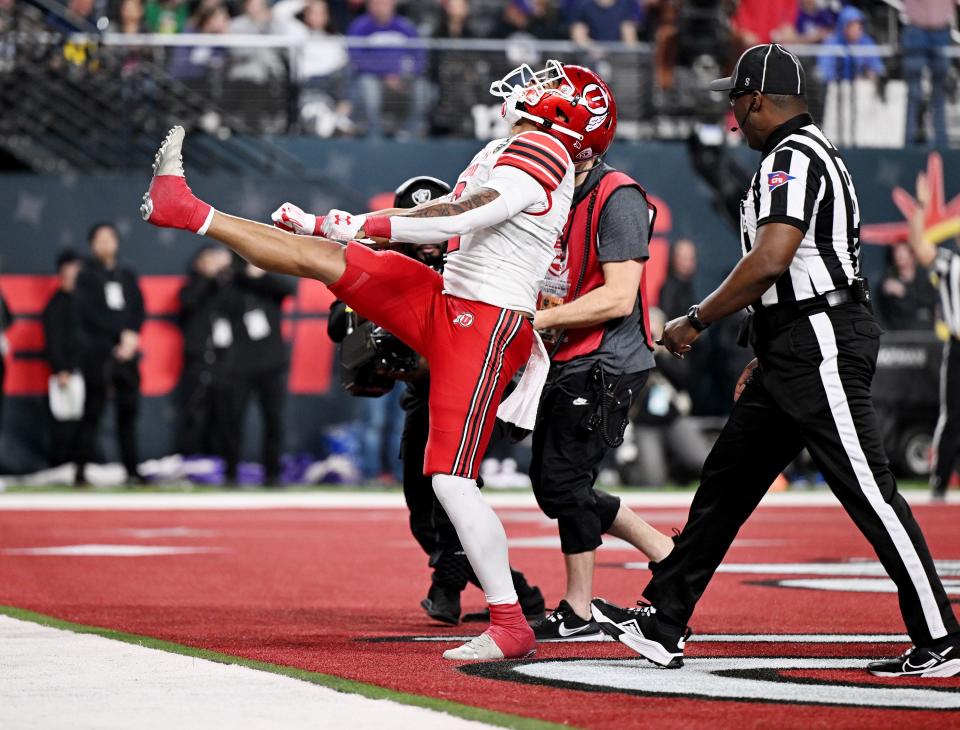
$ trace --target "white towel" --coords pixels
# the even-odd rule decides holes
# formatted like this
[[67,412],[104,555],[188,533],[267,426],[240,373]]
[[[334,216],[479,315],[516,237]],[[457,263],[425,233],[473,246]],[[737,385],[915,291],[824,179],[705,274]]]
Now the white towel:
[[50,376],[48,385],[49,403],[52,414],[57,421],[77,421],[82,418],[85,400],[85,382],[81,374],[72,372],[65,387],[61,388],[55,375]]
[[549,374],[550,362],[546,349],[539,334],[534,333],[535,341],[525,369],[515,390],[500,405],[497,412],[497,417],[504,422],[512,424],[523,430],[532,431],[534,427],[539,403],[544,385]]

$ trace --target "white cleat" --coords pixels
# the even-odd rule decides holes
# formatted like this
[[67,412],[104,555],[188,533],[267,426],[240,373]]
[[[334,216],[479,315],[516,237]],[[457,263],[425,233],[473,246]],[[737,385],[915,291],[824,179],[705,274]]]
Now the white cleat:
[[[185,177],[182,154],[182,147],[185,136],[185,132],[182,126],[173,126],[166,136],[155,155],[152,170],[153,177],[167,175]],[[141,217],[145,221],[149,221],[154,211],[154,203],[149,191],[143,195],[140,210]]]
[[504,654],[491,637],[487,634],[483,633],[457,648],[444,651],[443,658],[450,660],[469,661],[483,661],[504,659]]
[[185,176],[182,155],[182,147],[185,136],[184,128],[178,125],[171,128],[155,155],[153,170],[153,176],[168,175]]

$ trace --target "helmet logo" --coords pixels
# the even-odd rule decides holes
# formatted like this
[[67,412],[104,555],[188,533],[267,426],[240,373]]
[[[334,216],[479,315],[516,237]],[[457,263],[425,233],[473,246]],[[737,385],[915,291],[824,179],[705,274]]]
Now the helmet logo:
[[606,114],[597,116],[593,116],[586,125],[585,130],[587,132],[591,132],[599,128],[606,120],[608,115]]
[[608,96],[606,92],[602,87],[595,83],[590,83],[585,86],[582,93],[586,108],[595,116],[602,116],[607,114],[610,104]]
[[414,203],[418,205],[425,203],[431,200],[432,195],[429,189],[423,188],[425,189],[418,189],[413,192],[411,197]]
[[593,152],[592,147],[588,147],[577,154],[575,159],[580,160],[585,160],[590,158],[593,156]]

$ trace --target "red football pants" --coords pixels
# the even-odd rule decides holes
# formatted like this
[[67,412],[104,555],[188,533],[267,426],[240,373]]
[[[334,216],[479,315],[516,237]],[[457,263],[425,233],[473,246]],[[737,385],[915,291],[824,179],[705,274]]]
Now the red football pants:
[[426,358],[430,366],[429,435],[424,462],[424,475],[447,474],[475,479],[495,423],[496,412],[507,384],[529,357],[534,341],[533,325],[519,313],[484,303],[444,294],[442,275],[417,261],[394,251],[375,251],[351,241],[346,248],[346,272],[329,289],[356,312],[386,329]]

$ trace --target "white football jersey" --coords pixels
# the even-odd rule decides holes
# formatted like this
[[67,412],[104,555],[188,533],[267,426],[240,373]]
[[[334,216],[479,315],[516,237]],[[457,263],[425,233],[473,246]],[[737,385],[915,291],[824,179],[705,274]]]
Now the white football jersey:
[[509,183],[501,179],[490,181],[496,167],[504,166],[519,170],[535,179],[543,187],[542,199],[502,223],[476,230],[449,243],[444,273],[444,293],[530,314],[534,314],[541,283],[555,256],[555,246],[567,219],[574,191],[574,166],[565,148],[557,140],[543,132],[525,132],[513,137],[495,140],[478,153],[460,176],[452,194],[455,199],[484,187],[497,189],[506,200],[510,199]]

